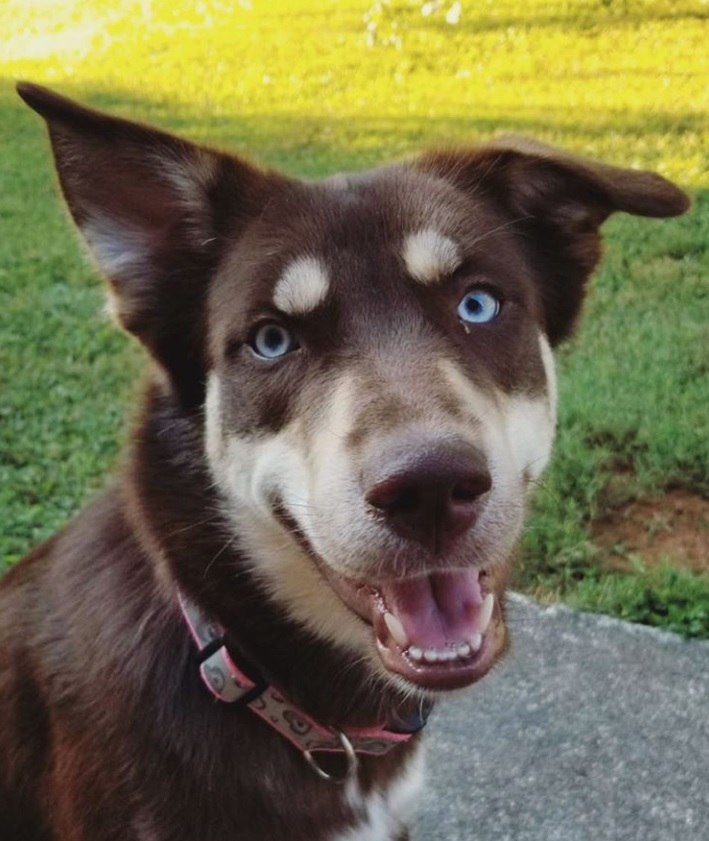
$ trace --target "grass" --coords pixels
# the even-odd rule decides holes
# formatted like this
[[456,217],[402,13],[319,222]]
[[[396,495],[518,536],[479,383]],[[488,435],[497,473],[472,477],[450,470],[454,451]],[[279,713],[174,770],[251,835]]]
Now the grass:
[[524,132],[616,163],[653,168],[690,189],[696,199],[691,215],[667,222],[618,217],[607,224],[607,257],[594,283],[582,329],[560,355],[561,417],[556,457],[540,489],[519,565],[517,584],[530,592],[709,638],[709,583],[669,558],[670,567],[609,571],[590,537],[593,520],[627,500],[679,485],[709,498],[709,103],[708,2],[700,0],[484,0],[463,3],[458,23],[445,21],[454,4],[406,2],[247,2],[164,0],[7,0],[0,7],[0,394],[0,565],[13,563],[32,544],[58,528],[98,486],[116,458],[125,423],[124,408],[139,376],[141,353],[102,318],[100,285],[77,243],[56,198],[46,142],[39,122],[14,96],[12,79],[30,78],[121,114],[241,151],[296,174],[312,176],[396,158],[436,143],[473,142],[501,130]]
[[587,575],[578,583],[571,600],[576,608],[611,614],[632,622],[638,622],[678,633],[688,637],[706,638],[709,625],[709,591],[702,579],[684,570],[673,568],[670,563],[648,569],[638,562],[632,575],[601,577],[592,573]]

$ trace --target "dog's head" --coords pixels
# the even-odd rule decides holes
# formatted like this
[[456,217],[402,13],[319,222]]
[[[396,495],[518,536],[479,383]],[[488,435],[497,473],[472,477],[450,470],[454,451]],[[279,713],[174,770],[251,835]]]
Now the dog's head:
[[487,671],[505,643],[501,603],[512,550],[522,528],[526,498],[549,458],[555,426],[555,378],[551,348],[570,333],[580,308],[585,282],[599,259],[599,226],[613,210],[660,217],[684,212],[685,194],[657,175],[593,164],[531,141],[508,138],[474,150],[428,154],[419,161],[307,183],[257,169],[235,157],[205,149],[148,128],[96,114],[35,86],[21,86],[22,97],[48,121],[60,179],[70,210],[111,285],[114,314],[151,351],[182,410],[203,417],[203,452],[227,516],[257,576],[279,605],[310,631],[360,655],[400,683],[429,690],[466,686]]

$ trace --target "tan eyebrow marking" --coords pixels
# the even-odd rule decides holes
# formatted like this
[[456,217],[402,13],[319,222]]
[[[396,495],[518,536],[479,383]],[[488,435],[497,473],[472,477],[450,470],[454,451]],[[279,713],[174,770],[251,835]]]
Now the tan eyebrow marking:
[[317,308],[324,300],[329,290],[330,284],[326,268],[320,259],[310,256],[301,256],[289,264],[278,281],[274,291],[273,300],[276,307],[287,314],[294,315],[303,315]]
[[453,273],[462,261],[458,246],[448,237],[432,229],[428,228],[408,235],[405,239],[402,252],[405,265],[408,272],[413,279],[422,284],[426,285],[434,283]]

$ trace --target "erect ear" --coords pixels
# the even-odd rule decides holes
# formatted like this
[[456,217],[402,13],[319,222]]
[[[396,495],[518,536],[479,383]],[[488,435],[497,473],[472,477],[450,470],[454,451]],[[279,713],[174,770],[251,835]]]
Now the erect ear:
[[192,403],[200,401],[203,387],[201,317],[205,293],[224,246],[257,214],[271,192],[285,179],[263,172],[234,157],[191,144],[167,133],[89,110],[46,89],[22,82],[17,89],[23,100],[46,120],[59,179],[69,209],[111,287],[113,311],[120,323],[143,342],[168,373],[182,400]]
[[615,210],[654,218],[681,215],[689,206],[689,199],[679,188],[655,173],[621,168],[579,158],[559,149],[525,138],[509,136],[501,138],[477,150],[433,152],[420,159],[415,165],[450,181],[468,194],[494,202],[510,217],[511,227],[519,233],[522,247],[526,248],[540,283],[548,336],[554,345],[571,333],[582,303],[586,281],[598,262],[601,254],[599,227]]

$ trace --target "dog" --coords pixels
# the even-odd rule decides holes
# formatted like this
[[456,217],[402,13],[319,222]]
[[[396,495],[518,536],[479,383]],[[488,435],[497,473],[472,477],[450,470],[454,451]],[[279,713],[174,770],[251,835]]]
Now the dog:
[[150,374],[124,468],[104,493],[64,529],[10,570],[0,586],[0,838],[21,841],[403,841],[423,777],[422,732],[434,701],[483,678],[507,647],[503,595],[529,497],[550,456],[555,429],[556,391],[552,349],[573,332],[588,279],[600,258],[600,226],[613,211],[663,218],[680,214],[689,206],[685,193],[658,175],[590,162],[530,140],[505,137],[475,149],[449,149],[367,172],[303,182],[136,123],[95,112],[36,85],[20,83],[20,97],[46,120],[61,188],[70,212],[106,280],[112,315],[149,352]]

